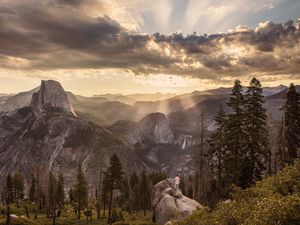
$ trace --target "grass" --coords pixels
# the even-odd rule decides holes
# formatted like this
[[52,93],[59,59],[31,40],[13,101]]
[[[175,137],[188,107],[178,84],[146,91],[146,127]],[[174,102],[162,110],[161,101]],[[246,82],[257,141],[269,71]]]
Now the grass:
[[[11,204],[10,210],[12,215],[16,215],[18,218],[11,217],[11,225],[52,225],[53,223],[52,218],[47,218],[44,209],[40,211],[36,205],[29,202],[23,202],[21,201],[18,208],[15,204]],[[62,212],[61,216],[56,218],[56,225],[107,225],[107,217],[102,216],[103,212],[102,210],[100,219],[95,218],[97,217],[96,209],[93,209],[93,216],[92,220],[87,222],[86,217],[82,212],[81,217],[79,221],[76,216],[73,212],[73,209],[70,205],[66,205]],[[125,220],[114,223],[114,224],[119,225],[151,225],[155,224],[151,222],[152,216],[152,212],[148,211],[145,217],[143,211],[139,211],[132,213],[122,211],[124,219]],[[6,206],[0,205],[0,225],[5,225],[6,220],[6,216],[5,214],[6,210]],[[25,206],[27,206],[30,218],[30,219],[26,218]],[[34,219],[34,215],[38,215],[36,219]],[[106,216],[109,214],[106,210]]]

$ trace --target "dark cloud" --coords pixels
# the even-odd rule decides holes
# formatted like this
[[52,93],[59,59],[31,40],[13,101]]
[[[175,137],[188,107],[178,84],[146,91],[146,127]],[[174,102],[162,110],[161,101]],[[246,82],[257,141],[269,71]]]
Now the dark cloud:
[[[9,61],[10,56],[27,60],[22,69],[42,69],[46,70],[60,68],[64,69],[91,68],[118,68],[131,71],[137,74],[160,73],[196,76],[213,79],[233,73],[242,75],[256,72],[300,74],[299,46],[300,30],[299,22],[290,21],[280,24],[269,22],[262,23],[254,30],[241,26],[227,33],[207,35],[199,35],[193,34],[186,36],[178,32],[171,35],[167,35],[156,33],[152,35],[135,33],[124,28],[116,21],[107,16],[94,17],[80,11],[82,6],[89,3],[84,0],[58,0],[40,1],[30,0],[26,1],[10,1],[0,7],[0,66],[11,68]],[[76,8],[76,10],[67,10],[64,6]]]

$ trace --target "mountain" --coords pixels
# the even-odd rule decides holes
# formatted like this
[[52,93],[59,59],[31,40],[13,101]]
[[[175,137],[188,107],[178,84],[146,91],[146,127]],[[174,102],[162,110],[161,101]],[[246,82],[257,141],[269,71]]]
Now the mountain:
[[96,123],[103,126],[108,126],[120,120],[130,120],[135,121],[140,117],[138,110],[130,105],[121,102],[115,101],[110,101],[103,97],[86,97],[75,95],[68,91],[68,95],[70,102],[78,115]]
[[[49,170],[62,171],[66,174],[66,184],[71,185],[78,162],[82,162],[91,184],[97,183],[97,174],[100,169],[106,167],[112,154],[117,153],[120,157],[126,172],[143,169],[148,170],[162,170],[170,173],[191,174],[195,168],[195,162],[194,158],[198,151],[198,147],[201,123],[200,113],[204,112],[204,134],[206,138],[215,128],[214,117],[220,104],[225,107],[225,111],[230,111],[226,104],[231,88],[224,88],[188,93],[157,101],[137,101],[132,105],[119,101],[110,101],[123,96],[119,95],[107,95],[88,97],[76,95],[70,92],[65,92],[62,86],[57,81],[42,81],[41,86],[27,92],[23,92],[13,96],[0,96],[0,182],[4,182],[5,177],[8,173],[20,169],[25,172],[26,184],[30,182],[31,173],[38,167],[46,174]],[[283,85],[273,88],[266,88],[265,93],[265,106],[272,115],[274,120],[280,120],[282,113],[283,98],[287,90]],[[141,97],[130,96],[132,100]]]
[[33,94],[31,104],[27,107],[21,108],[0,117],[0,163],[1,167],[0,174],[0,183],[4,185],[7,173],[21,170],[24,174],[27,189],[31,180],[31,174],[35,172],[39,169],[42,177],[46,177],[48,171],[63,172],[67,187],[73,184],[77,166],[81,163],[91,185],[97,185],[99,169],[108,167],[109,159],[113,153],[117,153],[121,160],[125,171],[128,172],[142,168],[140,163],[136,156],[132,147],[108,130],[100,126],[79,117],[76,117],[68,100],[66,93],[58,82],[50,81],[42,81],[41,88]]
[[41,84],[39,91],[35,93],[33,93],[30,106],[33,112],[38,113],[48,110],[51,108],[62,110],[63,112],[72,114],[72,115],[76,116],[76,115],[73,108],[70,103],[68,97],[66,93],[58,81],[49,80],[47,81],[42,81]]
[[29,106],[30,103],[32,98],[32,94],[38,91],[39,89],[39,87],[26,92],[22,92],[10,97],[6,98],[6,101],[1,104],[0,105],[0,114],[9,113],[16,110],[16,109],[24,107]]
[[192,172],[194,164],[190,164],[190,159],[193,153],[190,149],[196,143],[196,139],[191,135],[176,134],[170,127],[170,122],[164,113],[151,113],[137,122],[127,121],[119,121],[107,128],[113,133],[121,137],[134,147],[135,151],[141,162],[150,170],[162,170],[168,172],[177,171],[178,167],[189,168],[188,172]]

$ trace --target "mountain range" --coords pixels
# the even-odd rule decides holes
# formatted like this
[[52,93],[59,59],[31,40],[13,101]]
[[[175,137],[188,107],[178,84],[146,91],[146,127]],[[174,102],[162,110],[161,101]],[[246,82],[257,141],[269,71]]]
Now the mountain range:
[[[66,182],[67,186],[73,185],[77,165],[81,162],[91,185],[97,183],[99,171],[106,168],[113,153],[118,154],[127,173],[142,170],[165,171],[172,174],[177,173],[191,174],[195,169],[194,156],[197,152],[199,140],[201,122],[200,113],[204,113],[204,124],[206,136],[215,129],[214,122],[214,116],[221,103],[227,112],[226,102],[232,88],[221,88],[204,91],[197,91],[180,95],[158,93],[154,94],[116,95],[111,94],[88,97],[81,96],[65,91],[58,81],[49,80],[41,82],[41,86],[15,95],[0,94],[0,183],[4,184],[4,180],[8,173],[20,170],[24,172],[26,186],[27,188],[31,180],[31,174],[38,169],[44,177],[50,170],[55,172],[62,171],[66,176]],[[274,122],[279,121],[282,116],[281,108],[287,87],[282,85],[281,86],[264,88],[265,105]]]

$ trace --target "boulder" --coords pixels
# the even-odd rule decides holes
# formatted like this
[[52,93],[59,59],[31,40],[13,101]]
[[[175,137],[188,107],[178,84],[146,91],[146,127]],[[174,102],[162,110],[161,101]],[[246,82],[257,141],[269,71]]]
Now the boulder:
[[180,189],[175,189],[175,180],[171,178],[161,181],[153,186],[152,193],[152,207],[154,214],[153,219],[155,223],[163,225],[169,221],[174,220],[181,220],[192,214],[195,210],[203,208],[201,204],[194,200],[183,195]]

